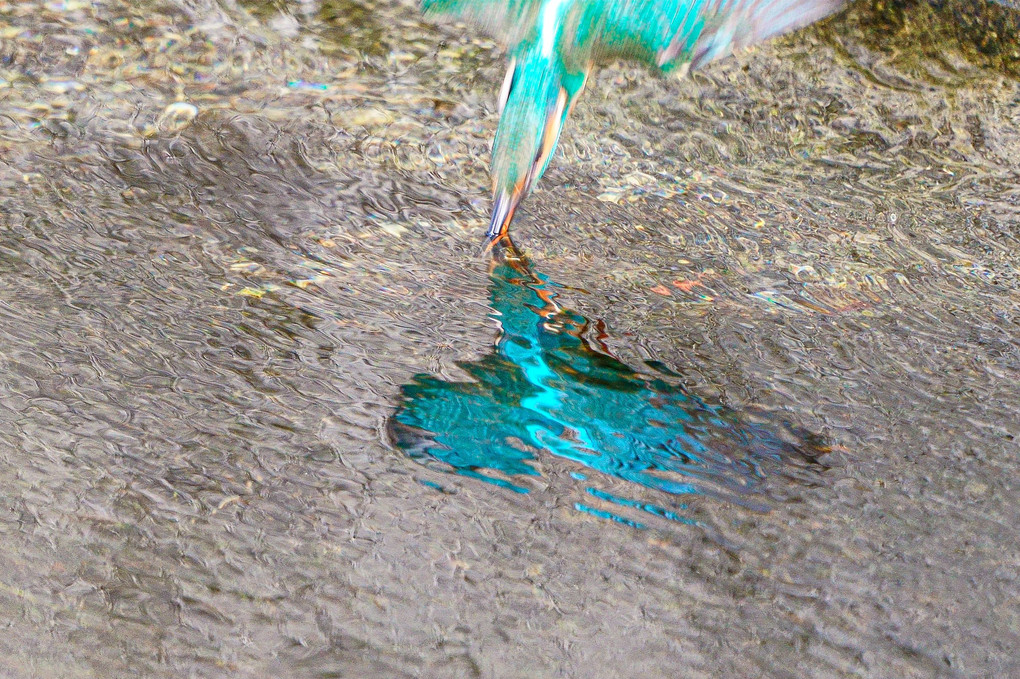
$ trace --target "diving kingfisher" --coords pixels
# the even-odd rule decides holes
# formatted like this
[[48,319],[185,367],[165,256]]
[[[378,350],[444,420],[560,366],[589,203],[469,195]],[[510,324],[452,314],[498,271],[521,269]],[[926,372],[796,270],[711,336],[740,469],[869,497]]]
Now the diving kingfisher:
[[498,99],[500,117],[492,151],[491,170],[494,204],[487,236],[490,243],[508,240],[508,230],[517,207],[547,169],[566,119],[594,66],[620,58],[642,62],[661,72],[683,75],[690,69],[730,54],[734,49],[748,46],[819,20],[838,9],[845,0],[421,0],[425,15],[453,17],[471,21],[507,43],[508,67]]

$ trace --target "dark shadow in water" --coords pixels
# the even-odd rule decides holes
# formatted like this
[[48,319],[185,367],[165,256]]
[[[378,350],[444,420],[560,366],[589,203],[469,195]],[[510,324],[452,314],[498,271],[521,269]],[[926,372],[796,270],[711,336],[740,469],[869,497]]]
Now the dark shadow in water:
[[[767,480],[776,475],[800,478],[827,449],[818,437],[789,427],[766,415],[739,412],[703,401],[679,384],[680,376],[650,362],[648,372],[638,371],[618,360],[600,340],[588,337],[589,320],[555,303],[557,284],[530,269],[514,252],[496,259],[492,272],[491,303],[501,329],[494,352],[478,360],[457,363],[474,381],[450,382],[422,373],[402,388],[402,403],[389,422],[390,437],[397,447],[426,465],[525,493],[514,476],[538,474],[530,462],[546,453],[577,462],[598,472],[664,492],[669,508],[631,500],[591,487],[586,493],[603,501],[685,523],[695,522],[675,512],[688,508],[675,500],[692,495],[710,496],[763,511],[768,509]],[[576,502],[576,509],[635,526],[638,522]],[[574,478],[585,481],[586,475],[574,473]]]

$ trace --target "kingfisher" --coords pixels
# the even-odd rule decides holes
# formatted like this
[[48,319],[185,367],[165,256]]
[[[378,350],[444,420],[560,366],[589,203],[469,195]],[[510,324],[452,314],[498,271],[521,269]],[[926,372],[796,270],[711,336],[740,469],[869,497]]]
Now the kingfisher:
[[845,0],[421,0],[426,16],[441,16],[470,21],[506,43],[508,66],[498,98],[499,122],[492,149],[491,167],[493,206],[487,237],[490,244],[506,239],[516,209],[547,170],[566,120],[594,67],[617,59],[642,62],[658,73],[684,75],[688,71],[740,49],[812,23],[838,10]]

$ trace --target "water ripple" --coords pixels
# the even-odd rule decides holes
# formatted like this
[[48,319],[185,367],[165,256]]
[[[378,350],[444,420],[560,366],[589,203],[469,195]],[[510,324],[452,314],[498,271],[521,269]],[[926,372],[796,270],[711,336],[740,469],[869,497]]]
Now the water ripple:
[[[403,387],[401,407],[389,422],[393,442],[411,456],[427,464],[438,461],[458,473],[522,493],[529,492],[518,477],[538,474],[533,461],[545,453],[581,464],[589,469],[677,497],[706,496],[763,511],[769,508],[767,486],[772,475],[783,475],[786,464],[804,469],[828,450],[819,438],[785,427],[773,418],[752,418],[721,405],[712,405],[686,390],[675,373],[654,373],[648,360],[645,372],[635,371],[608,352],[604,329],[591,335],[589,319],[556,303],[558,285],[544,275],[502,262],[493,269],[490,293],[494,319],[499,323],[500,333],[492,353],[478,360],[456,362],[471,381],[450,381],[422,374]],[[590,487],[586,492],[608,503],[684,523],[695,523],[677,514],[688,506],[680,503],[670,509],[614,496]],[[577,509],[603,517],[601,511],[577,503]]]

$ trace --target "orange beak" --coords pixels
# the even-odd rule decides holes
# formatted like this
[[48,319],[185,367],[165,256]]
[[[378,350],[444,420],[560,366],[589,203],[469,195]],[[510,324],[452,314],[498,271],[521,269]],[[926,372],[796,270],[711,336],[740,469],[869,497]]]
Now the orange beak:
[[494,202],[491,220],[486,236],[491,241],[502,239],[506,237],[511,222],[524,193],[524,183],[522,182],[514,187],[510,193],[503,189],[494,196]]

